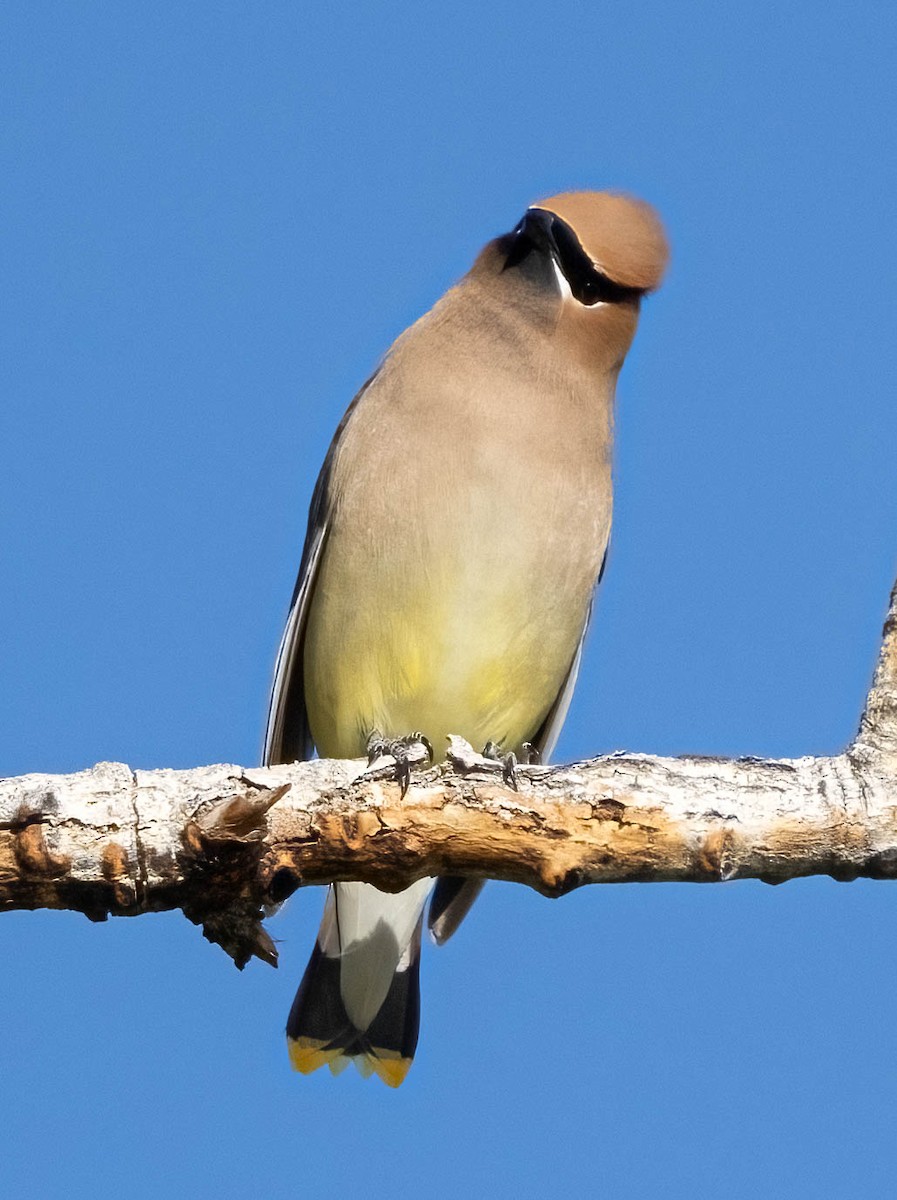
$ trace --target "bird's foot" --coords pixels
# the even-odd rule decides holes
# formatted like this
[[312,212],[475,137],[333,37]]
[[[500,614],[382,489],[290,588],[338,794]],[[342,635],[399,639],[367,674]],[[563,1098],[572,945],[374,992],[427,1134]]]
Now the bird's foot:
[[458,735],[448,735],[447,758],[452,767],[462,775],[476,773],[493,778],[500,773],[505,786],[517,791],[519,779],[528,777],[519,769],[541,764],[541,757],[538,750],[530,743],[523,743],[520,747],[520,758],[514,753],[501,753],[501,743],[489,741],[480,754],[466,740]]
[[518,791],[517,772],[518,760],[516,754],[512,751],[505,754],[501,753],[500,745],[490,740],[485,745],[482,752],[484,758],[501,764],[503,782],[514,791]]
[[428,761],[432,763],[434,758],[432,745],[422,732],[417,731],[403,737],[392,739],[386,738],[376,729],[368,739],[367,745],[368,763],[369,767],[380,758],[391,757],[394,761],[394,777],[401,787],[401,795],[403,799],[410,785],[412,764],[422,761],[422,755],[414,753],[415,748],[423,747]]

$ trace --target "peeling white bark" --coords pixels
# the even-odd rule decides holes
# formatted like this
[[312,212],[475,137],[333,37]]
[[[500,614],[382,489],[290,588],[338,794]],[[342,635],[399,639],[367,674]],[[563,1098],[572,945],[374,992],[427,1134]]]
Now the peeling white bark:
[[459,739],[452,739],[446,764],[421,765],[404,800],[387,767],[328,760],[265,768],[219,765],[187,770],[132,771],[124,764],[104,763],[78,774],[0,779],[0,908],[76,908],[95,919],[180,907],[242,965],[253,953],[273,963],[277,955],[261,924],[263,905],[283,899],[297,884],[362,878],[394,891],[425,875],[459,873],[522,881],[554,895],[584,883],[630,880],[714,881],[754,877],[775,883],[801,875],[828,874],[840,879],[897,877],[897,590],[894,586],[878,664],[857,737],[841,756],[787,760],[675,758],[623,753],[556,768],[520,767],[517,793],[502,782],[499,765],[485,760]]

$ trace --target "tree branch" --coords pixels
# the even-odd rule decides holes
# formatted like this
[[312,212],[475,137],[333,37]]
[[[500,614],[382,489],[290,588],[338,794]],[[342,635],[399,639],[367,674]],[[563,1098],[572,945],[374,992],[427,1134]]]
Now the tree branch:
[[254,954],[274,964],[277,952],[261,924],[265,906],[280,902],[300,884],[362,879],[392,891],[428,874],[469,874],[522,882],[554,897],[585,883],[633,881],[715,881],[754,877],[772,883],[815,873],[840,879],[897,877],[897,589],[894,585],[877,668],[856,739],[843,754],[832,757],[766,760],[615,754],[560,767],[520,766],[517,793],[503,783],[499,767],[453,737],[446,763],[420,768],[403,800],[388,764],[325,760],[266,768],[221,765],[185,770],[134,771],[122,764],[104,763],[72,776],[31,775],[0,781],[0,908],[9,909],[58,908],[80,910],[93,919],[180,908],[242,966]]

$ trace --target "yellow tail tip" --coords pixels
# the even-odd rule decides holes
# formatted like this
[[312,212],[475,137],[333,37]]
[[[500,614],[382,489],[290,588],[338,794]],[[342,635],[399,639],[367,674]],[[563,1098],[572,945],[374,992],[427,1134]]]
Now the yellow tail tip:
[[[334,1075],[339,1074],[349,1061],[341,1048],[326,1048],[326,1043],[307,1038],[292,1039],[288,1037],[287,1042],[291,1068],[304,1075],[308,1075],[323,1066],[328,1065]],[[388,1087],[398,1088],[407,1075],[413,1060],[381,1051],[376,1053],[353,1056],[352,1060],[365,1078],[375,1073]]]
[[373,1056],[369,1059],[377,1076],[391,1088],[398,1088],[405,1079],[412,1064],[412,1058],[390,1057],[379,1057]]
[[324,1049],[325,1043],[303,1038],[299,1039],[287,1039],[290,1062],[293,1069],[305,1075],[310,1073],[340,1057],[343,1052],[339,1049]]

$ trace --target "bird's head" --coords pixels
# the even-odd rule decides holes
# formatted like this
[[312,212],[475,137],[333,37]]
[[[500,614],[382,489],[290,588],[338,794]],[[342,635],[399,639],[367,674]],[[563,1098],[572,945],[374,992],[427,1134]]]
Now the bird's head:
[[668,248],[663,228],[654,210],[644,202],[621,194],[606,192],[571,192],[557,195],[538,202],[530,207],[514,233],[524,240],[531,239],[549,252],[577,302],[586,306],[628,298],[639,298],[660,285],[668,259]]
[[519,284],[521,295],[550,297],[560,331],[568,333],[589,357],[599,354],[606,365],[620,365],[635,331],[641,298],[659,286],[668,261],[668,247],[663,228],[654,210],[642,201],[618,193],[577,191],[555,195],[531,205],[513,231],[493,244],[499,254],[499,271],[508,284]]

